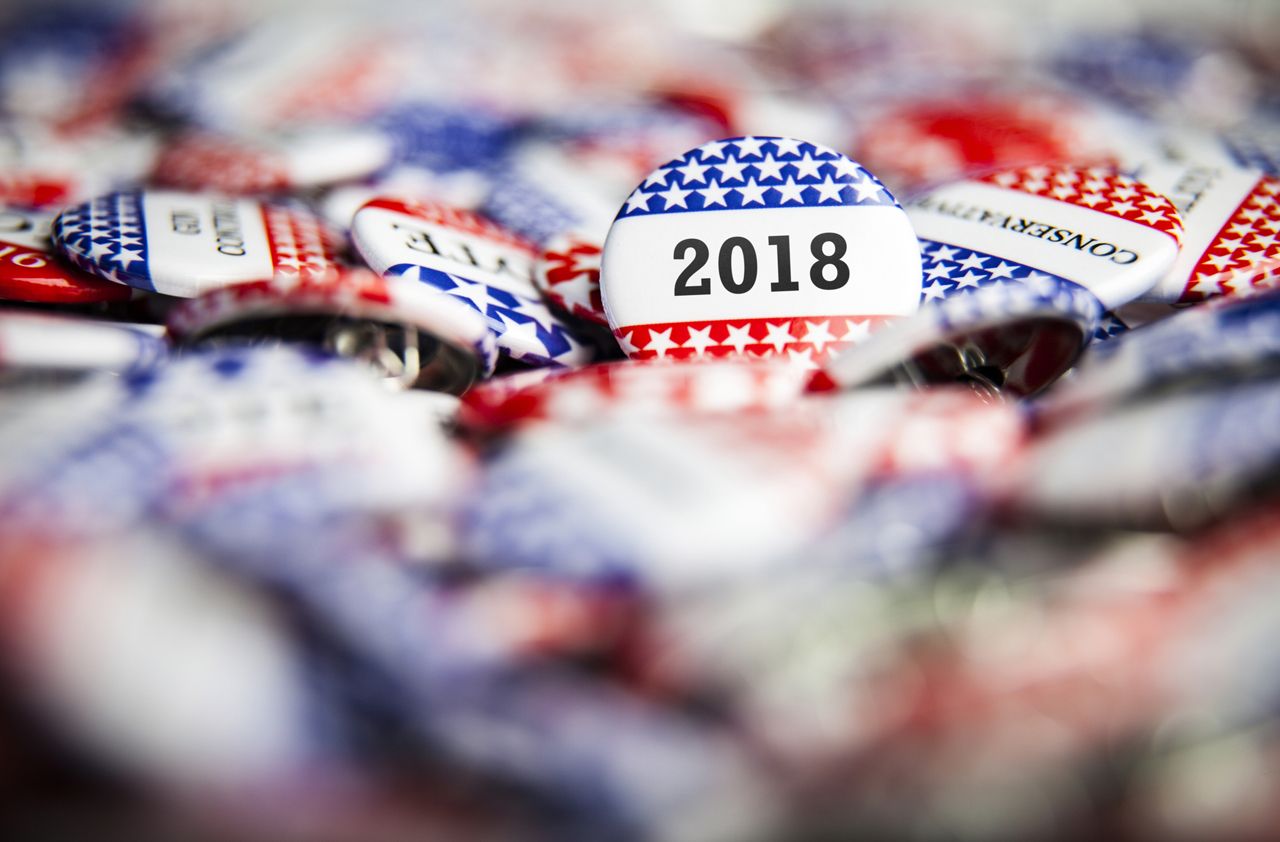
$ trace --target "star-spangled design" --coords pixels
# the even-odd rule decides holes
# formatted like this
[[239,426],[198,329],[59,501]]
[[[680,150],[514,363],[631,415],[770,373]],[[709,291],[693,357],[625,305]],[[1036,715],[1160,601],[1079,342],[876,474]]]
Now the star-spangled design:
[[417,280],[453,297],[484,315],[500,352],[509,357],[531,364],[547,366],[575,366],[590,362],[592,349],[577,338],[541,301],[480,282],[414,264],[396,264],[384,273],[386,277],[403,277]]
[[774,358],[793,361],[807,368],[815,368],[848,346],[861,341],[898,317],[881,315],[777,317],[753,319],[735,319],[624,326],[615,330],[615,335],[632,359],[751,358]]
[[1065,202],[1129,221],[1168,234],[1181,244],[1183,231],[1182,220],[1172,202],[1134,179],[1102,167],[1082,169],[1064,166],[1036,166],[988,174],[975,180],[1004,188]]
[[55,249],[76,266],[99,277],[147,290],[153,290],[142,209],[142,194],[139,190],[109,194],[65,210],[53,223],[52,239]]
[[660,168],[661,178],[648,178],[632,193],[617,216],[621,219],[644,215],[711,210],[737,210],[749,208],[869,206],[897,206],[896,200],[872,174],[834,150],[803,141],[784,138],[753,137],[731,139],[705,144]]
[[545,244],[559,233],[569,230],[583,222],[583,214],[575,211],[563,197],[549,195],[547,191],[517,173],[505,171],[495,178],[482,207],[483,213],[509,230],[534,243]]
[[549,301],[570,314],[603,325],[607,325],[600,289],[601,246],[572,235],[566,235],[552,241],[535,266],[534,283]]
[[271,150],[232,138],[215,135],[192,134],[174,140],[162,151],[153,173],[156,182],[179,188],[196,190],[209,189],[238,194],[283,190],[291,186],[290,175],[285,159]]
[[1204,252],[1189,276],[1179,301],[1196,302],[1215,295],[1234,294],[1273,283],[1280,275],[1280,193],[1280,179],[1263,175],[1255,184]]
[[950,297],[970,291],[995,285],[1043,284],[1047,277],[1057,283],[1080,286],[1071,281],[1019,263],[1015,263],[989,254],[933,240],[921,239],[921,260],[926,282],[921,294],[921,303]]

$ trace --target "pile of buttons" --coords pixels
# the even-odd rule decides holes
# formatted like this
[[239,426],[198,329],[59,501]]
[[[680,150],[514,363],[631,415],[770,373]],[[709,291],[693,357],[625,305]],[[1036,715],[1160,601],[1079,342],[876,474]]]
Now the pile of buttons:
[[874,4],[874,12],[835,2],[333,4],[87,1],[8,5],[0,17],[0,797],[5,838],[790,840],[795,839],[1274,839],[1280,818],[1280,13],[1270,4],[1138,3]]

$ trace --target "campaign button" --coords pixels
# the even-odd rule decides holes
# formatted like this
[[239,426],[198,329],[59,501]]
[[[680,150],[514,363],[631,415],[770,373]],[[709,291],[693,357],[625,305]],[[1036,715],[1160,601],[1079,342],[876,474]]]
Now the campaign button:
[[1088,289],[1109,310],[1146,293],[1170,270],[1178,256],[1183,226],[1173,202],[1137,181],[1104,168],[1035,166],[999,172],[942,186],[909,203],[906,210],[926,252],[954,248],[966,251],[968,262],[946,258],[932,262],[924,290],[926,296],[942,297],[958,290],[1017,280],[1020,272],[1051,274]]
[[493,339],[483,317],[451,297],[435,293],[423,285],[387,280],[366,269],[347,269],[327,276],[300,279],[296,275],[232,285],[181,302],[170,311],[167,324],[170,337],[182,345],[219,344],[239,340],[260,344],[265,337],[310,343],[336,355],[362,359],[394,385],[461,393],[482,373],[493,369],[495,354]]
[[390,162],[393,150],[391,140],[379,131],[355,128],[323,128],[272,135],[233,136],[208,133],[191,133],[175,139],[159,155],[152,176],[157,183],[180,189],[220,191],[237,194],[317,187],[362,178],[377,171]]
[[279,274],[314,277],[336,272],[339,238],[316,217],[306,212],[249,199],[165,191],[115,192],[63,211],[54,222],[53,243],[58,252],[79,267],[102,278],[167,295],[190,298],[212,289],[235,283],[272,278]]
[[0,300],[57,304],[89,304],[129,300],[132,294],[130,288],[97,279],[59,262],[51,252],[50,233],[54,214],[0,206]]
[[856,347],[843,352],[811,377],[809,391],[820,392],[892,383],[917,386],[962,382],[982,394],[1003,394],[1019,397],[1033,395],[1055,381],[1074,364],[1088,340],[1096,334],[1103,310],[1095,297],[1080,285],[1043,273],[1019,282],[991,285],[927,305],[916,315],[893,324]]
[[403,278],[420,283],[464,305],[483,316],[501,355],[529,365],[555,367],[577,366],[592,361],[596,348],[577,332],[573,326],[552,312],[536,294],[518,292],[458,274],[452,274],[414,263],[402,263],[387,268],[383,274],[389,278]]
[[1139,166],[1136,176],[1171,199],[1178,208],[1185,227],[1182,250],[1172,268],[1143,298],[1174,303],[1199,301],[1215,295],[1231,295],[1266,284],[1280,275],[1280,180],[1255,169],[1238,168],[1223,160],[1157,160]]
[[436,202],[382,197],[367,202],[353,216],[350,235],[362,257],[374,271],[384,275],[393,267],[410,265],[460,277],[468,281],[529,298],[538,297],[533,277],[538,252],[533,244],[477,213]]
[[831,149],[795,139],[768,137],[740,137],[704,144],[656,170],[630,195],[610,230],[602,259],[602,297],[609,323],[624,350],[633,358],[726,356],[747,353],[763,357],[789,356],[813,366],[881,323],[916,312],[921,292],[920,250],[906,214],[882,184],[858,164]]

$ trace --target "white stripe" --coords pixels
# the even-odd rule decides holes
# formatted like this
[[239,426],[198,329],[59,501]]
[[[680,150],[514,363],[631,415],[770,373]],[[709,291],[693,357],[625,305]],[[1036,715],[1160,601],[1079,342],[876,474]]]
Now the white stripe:
[[[143,212],[151,277],[156,290],[166,294],[187,297],[234,283],[271,278],[274,273],[261,205],[250,199],[222,200],[223,204],[235,210],[227,219],[234,221],[237,234],[219,241],[213,218],[215,205],[220,200],[207,195],[160,191],[143,194]],[[142,264],[134,263],[129,268],[136,270]],[[194,220],[194,226],[187,225],[185,220]]]
[[[604,248],[601,285],[606,311],[613,327],[654,323],[801,316],[908,315],[917,310],[922,282],[918,243],[904,212],[894,207],[832,207],[822,208],[795,208],[752,211],[702,211],[629,217],[616,221]],[[851,270],[848,282],[838,290],[820,290],[810,282],[813,237],[826,232],[841,234],[848,245],[844,260]],[[758,278],[748,293],[732,294],[719,281],[718,253],[730,236],[749,239],[757,256]],[[710,278],[710,293],[703,295],[675,296],[676,280],[694,258],[691,250],[681,260],[674,257],[676,245],[687,238],[697,238],[708,245],[708,262],[691,276],[695,284],[703,277]],[[794,291],[772,291],[771,285],[779,275],[778,250],[767,242],[772,236],[789,236],[791,278],[800,287]],[[735,279],[742,278],[742,260],[735,249]],[[826,278],[834,277],[834,270],[828,267]]]

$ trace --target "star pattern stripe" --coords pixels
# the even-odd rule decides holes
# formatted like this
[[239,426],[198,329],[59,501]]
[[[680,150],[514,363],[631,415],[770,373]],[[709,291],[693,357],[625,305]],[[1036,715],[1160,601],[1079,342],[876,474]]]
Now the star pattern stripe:
[[979,182],[1060,201],[1136,223],[1170,235],[1181,245],[1183,226],[1180,216],[1171,201],[1135,179],[1118,174],[1105,167],[1081,168],[1070,166],[1035,166],[994,173],[975,179]]
[[147,290],[154,290],[149,268],[147,241],[143,216],[143,195],[139,190],[111,193],[63,211],[53,223],[52,240],[55,249],[76,266],[98,277]]
[[[1019,263],[1015,263],[993,255],[932,240],[920,239],[921,257],[925,280],[921,295],[921,307],[929,306],[934,302],[959,298],[980,289],[999,287],[1011,291],[1019,302],[1030,294],[1059,304],[1068,312],[1091,312],[1091,323],[1097,323],[1104,308],[1096,296],[1083,286],[1065,278]],[[1104,320],[1091,330],[1095,338],[1104,339],[1127,328],[1112,315],[1113,324]]]
[[286,162],[279,154],[235,139],[213,135],[192,134],[176,139],[162,151],[152,175],[158,183],[185,189],[210,189],[239,194],[283,190],[291,186],[290,174]]
[[779,358],[792,360],[807,368],[815,368],[844,348],[862,341],[884,325],[900,317],[883,315],[852,315],[848,316],[777,317],[620,326],[613,332],[632,359],[670,358],[674,359],[740,357]]
[[1280,276],[1280,178],[1265,176],[1260,178],[1254,187],[1224,224],[1192,271],[1181,297],[1180,302],[1196,302],[1214,295],[1236,293],[1248,288],[1268,285]]
[[602,251],[601,246],[579,238],[567,236],[555,240],[543,254],[535,269],[534,283],[549,301],[566,312],[601,325],[607,325],[600,289],[600,275]]
[[753,137],[718,141],[700,146],[656,171],[635,190],[619,212],[618,219],[655,214],[712,210],[738,210],[749,208],[868,206],[899,206],[891,194],[872,174],[834,150],[806,142],[781,138]]
[[313,277],[336,273],[337,269],[337,254],[340,249],[339,238],[317,217],[309,213],[302,213],[282,206],[264,205],[262,210],[273,269],[277,274]]
[[484,315],[500,352],[509,357],[529,364],[556,367],[581,365],[591,361],[593,349],[580,339],[539,300],[466,278],[413,264],[404,263],[392,266],[383,274],[387,277],[403,277],[419,281],[465,303]]

